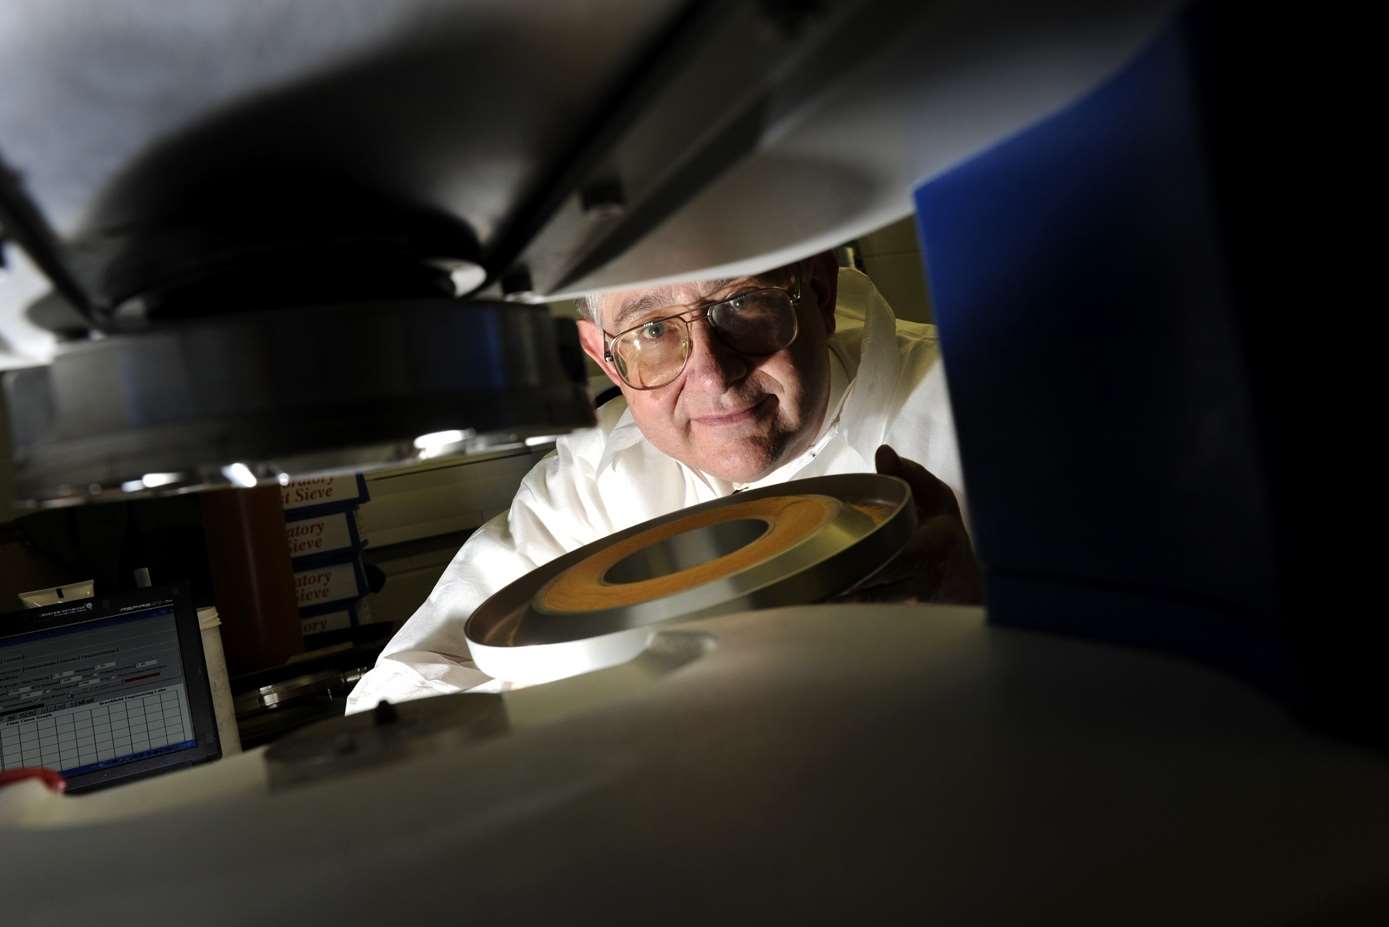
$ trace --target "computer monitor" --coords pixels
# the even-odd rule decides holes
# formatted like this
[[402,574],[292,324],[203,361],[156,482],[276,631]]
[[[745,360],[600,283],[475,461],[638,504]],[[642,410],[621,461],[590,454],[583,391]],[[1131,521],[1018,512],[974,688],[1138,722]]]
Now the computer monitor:
[[220,749],[197,616],[185,586],[149,588],[0,615],[0,768],[45,767],[62,772],[71,793],[103,787],[218,758]]

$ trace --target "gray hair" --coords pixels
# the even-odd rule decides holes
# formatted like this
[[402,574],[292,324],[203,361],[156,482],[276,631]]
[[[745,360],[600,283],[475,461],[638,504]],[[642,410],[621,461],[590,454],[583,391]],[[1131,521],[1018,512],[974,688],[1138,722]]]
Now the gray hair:
[[575,301],[575,305],[578,312],[582,318],[592,323],[597,324],[600,301],[600,297],[596,295],[579,297]]

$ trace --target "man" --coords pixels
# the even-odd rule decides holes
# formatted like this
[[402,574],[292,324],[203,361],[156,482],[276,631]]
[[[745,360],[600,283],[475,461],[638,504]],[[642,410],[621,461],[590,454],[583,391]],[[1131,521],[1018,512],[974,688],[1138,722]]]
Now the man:
[[623,392],[598,411],[598,428],[568,435],[523,480],[509,511],[478,529],[454,558],[430,597],[394,638],[348,699],[348,713],[367,709],[383,698],[398,700],[471,688],[488,679],[470,663],[463,627],[470,612],[501,587],[555,557],[642,521],[747,488],[833,473],[877,471],[903,477],[912,486],[920,527],[908,547],[860,597],[978,602],[979,577],[956,496],[961,493],[960,469],[944,379],[933,327],[897,322],[869,280],[855,271],[840,272],[829,253],[763,275],[611,293],[585,301],[585,318],[578,323],[582,347]]

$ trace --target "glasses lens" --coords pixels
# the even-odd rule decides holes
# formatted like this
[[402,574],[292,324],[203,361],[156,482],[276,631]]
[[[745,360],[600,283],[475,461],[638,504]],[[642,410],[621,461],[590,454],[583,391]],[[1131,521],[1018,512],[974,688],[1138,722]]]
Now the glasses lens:
[[788,294],[781,290],[759,290],[722,302],[710,309],[709,320],[722,340],[736,351],[749,354],[771,354],[783,349],[793,342],[798,332],[797,317]]
[[667,318],[648,322],[618,337],[613,346],[614,359],[620,374],[633,388],[648,389],[664,385],[679,377],[689,353],[688,329],[679,318]]

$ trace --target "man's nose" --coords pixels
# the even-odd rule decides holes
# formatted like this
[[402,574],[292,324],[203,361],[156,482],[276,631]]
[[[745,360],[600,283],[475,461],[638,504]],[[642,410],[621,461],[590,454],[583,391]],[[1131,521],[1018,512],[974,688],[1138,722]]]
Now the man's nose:
[[745,357],[728,346],[713,333],[706,318],[700,316],[690,323],[691,341],[691,352],[686,369],[686,382],[721,393],[728,387],[740,381],[750,372],[752,366]]

